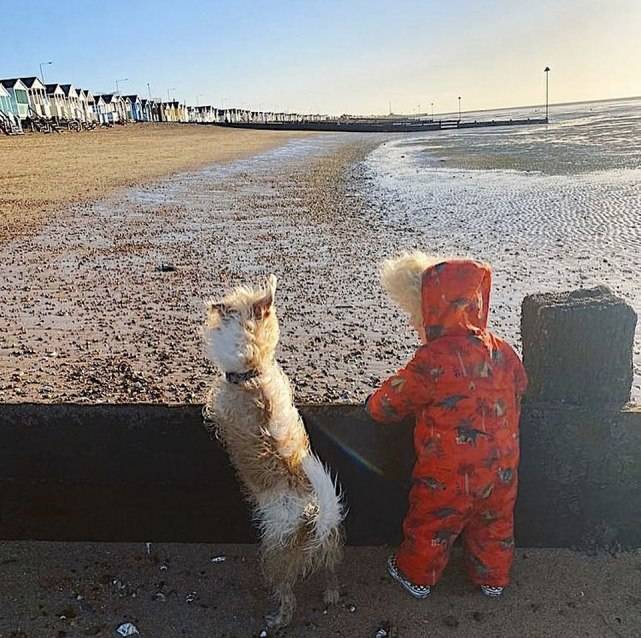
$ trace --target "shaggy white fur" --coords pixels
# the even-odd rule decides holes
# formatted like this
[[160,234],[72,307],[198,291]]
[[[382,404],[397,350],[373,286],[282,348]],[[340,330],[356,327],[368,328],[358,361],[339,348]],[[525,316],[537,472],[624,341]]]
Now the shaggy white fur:
[[278,600],[278,609],[267,617],[269,626],[282,626],[290,622],[295,606],[293,587],[297,580],[322,567],[327,571],[328,582],[324,597],[326,603],[337,602],[338,592],[334,571],[342,555],[342,523],[344,514],[337,486],[319,459],[311,452],[308,437],[302,420],[294,405],[290,384],[274,357],[280,331],[273,303],[276,281],[272,275],[262,288],[238,288],[218,303],[210,303],[204,330],[205,347],[208,357],[225,373],[249,373],[246,377],[220,376],[213,382],[204,412],[206,421],[211,424],[225,446],[254,510],[255,521],[260,531],[263,571]]

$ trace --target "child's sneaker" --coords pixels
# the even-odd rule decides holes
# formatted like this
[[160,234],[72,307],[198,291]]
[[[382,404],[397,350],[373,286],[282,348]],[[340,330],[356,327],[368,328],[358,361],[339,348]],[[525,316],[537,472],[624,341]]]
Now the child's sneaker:
[[387,564],[387,570],[391,577],[395,580],[412,596],[417,599],[423,599],[429,596],[431,592],[430,586],[413,584],[403,576],[397,566],[395,555],[391,555],[388,559]]
[[500,597],[503,593],[504,589],[503,587],[497,586],[481,585],[481,590],[483,594],[489,597],[496,598]]

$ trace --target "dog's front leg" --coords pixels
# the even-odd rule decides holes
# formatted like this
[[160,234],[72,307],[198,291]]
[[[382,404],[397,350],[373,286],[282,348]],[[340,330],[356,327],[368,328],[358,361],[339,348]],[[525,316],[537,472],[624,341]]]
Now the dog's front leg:
[[333,605],[338,603],[340,596],[338,579],[334,570],[334,566],[330,567],[327,567],[325,576],[326,580],[325,589],[323,595],[323,600],[325,605]]

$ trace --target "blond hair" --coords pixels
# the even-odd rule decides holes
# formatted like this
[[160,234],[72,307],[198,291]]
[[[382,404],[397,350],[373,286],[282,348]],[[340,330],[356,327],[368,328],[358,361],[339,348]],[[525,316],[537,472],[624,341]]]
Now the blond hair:
[[410,320],[415,328],[420,331],[423,322],[422,311],[422,275],[427,268],[439,262],[440,258],[428,255],[420,251],[404,252],[398,257],[388,259],[383,262],[380,271],[381,284],[393,301],[404,311],[409,315]]

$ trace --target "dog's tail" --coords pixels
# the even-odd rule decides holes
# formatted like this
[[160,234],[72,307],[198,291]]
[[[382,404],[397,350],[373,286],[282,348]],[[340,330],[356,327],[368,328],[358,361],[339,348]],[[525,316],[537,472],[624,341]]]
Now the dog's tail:
[[345,510],[340,490],[337,484],[321,461],[313,454],[309,454],[302,462],[304,470],[310,482],[316,498],[317,507],[311,522],[314,529],[314,542],[322,545],[332,541],[338,541],[342,534],[342,524],[345,514]]

